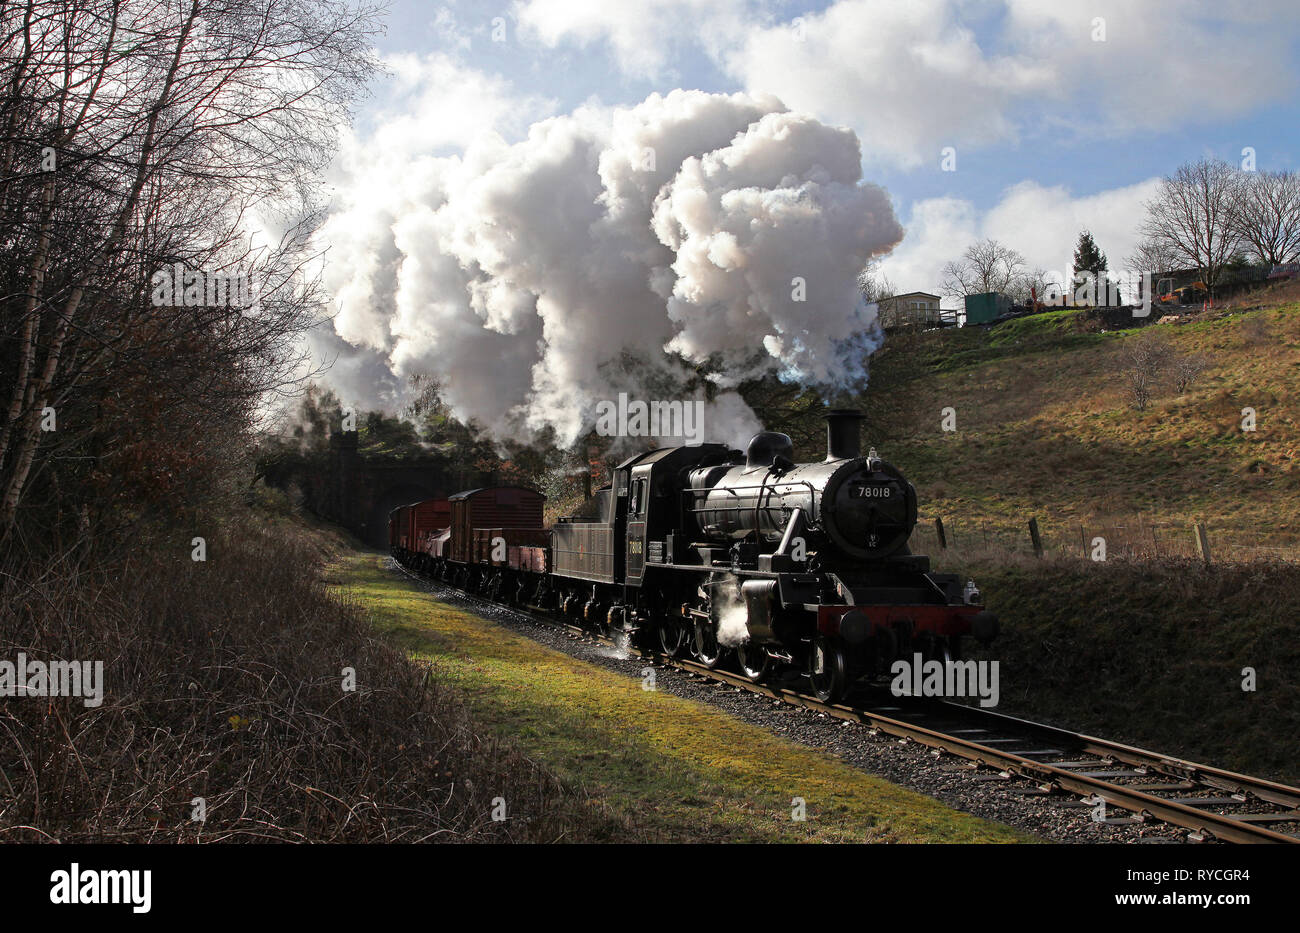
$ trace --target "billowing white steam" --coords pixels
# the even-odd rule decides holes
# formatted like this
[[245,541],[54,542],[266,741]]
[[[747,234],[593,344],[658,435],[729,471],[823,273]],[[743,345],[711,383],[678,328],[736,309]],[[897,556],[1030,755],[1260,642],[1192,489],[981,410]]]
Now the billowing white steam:
[[739,578],[728,575],[725,584],[715,587],[713,591],[714,609],[717,619],[716,636],[720,645],[732,648],[739,646],[749,640],[748,619],[748,608],[741,595]]
[[440,379],[453,409],[504,437],[550,427],[566,442],[593,426],[595,405],[624,391],[633,399],[674,400],[694,364],[712,364],[720,391],[706,413],[706,438],[740,444],[759,425],[730,386],[771,369],[808,382],[834,384],[854,375],[862,353],[841,354],[840,342],[862,334],[874,341],[874,308],[862,304],[855,277],[871,257],[890,251],[903,235],[884,189],[861,182],[859,144],[853,133],[786,111],[776,98],[675,91],[624,110],[586,110],[534,124],[523,141],[510,146],[495,136],[473,143],[462,156],[432,157],[405,164],[355,164],[349,170],[382,175],[354,185],[322,231],[331,246],[324,279],[340,304],[334,327],[346,342],[380,352],[398,378],[421,372]]

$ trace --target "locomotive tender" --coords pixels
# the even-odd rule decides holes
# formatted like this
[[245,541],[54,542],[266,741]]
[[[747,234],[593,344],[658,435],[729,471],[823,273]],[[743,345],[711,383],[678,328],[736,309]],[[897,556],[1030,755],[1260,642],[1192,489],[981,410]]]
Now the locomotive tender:
[[[734,654],[742,673],[757,683],[790,666],[804,671],[819,699],[835,703],[859,677],[883,675],[893,661],[920,652],[926,660],[951,661],[968,635],[987,643],[997,636],[998,619],[983,607],[973,583],[930,571],[928,556],[910,554],[906,545],[917,520],[916,492],[900,471],[874,453],[860,456],[858,411],[834,410],[827,414],[827,457],[821,462],[795,464],[790,437],[769,431],[755,435],[744,453],[718,444],[664,448],[633,456],[616,467],[611,483],[597,492],[580,513],[543,527],[540,493],[514,487],[480,489],[395,509],[390,518],[391,551],[404,563],[496,600],[546,611],[609,633],[624,633],[675,657],[687,653],[712,669]],[[445,527],[430,527],[431,516],[445,516]]]

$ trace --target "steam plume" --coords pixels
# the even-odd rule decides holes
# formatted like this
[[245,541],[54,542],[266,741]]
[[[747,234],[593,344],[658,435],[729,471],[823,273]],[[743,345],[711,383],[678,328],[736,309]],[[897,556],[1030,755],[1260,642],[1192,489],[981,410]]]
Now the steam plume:
[[381,354],[397,378],[420,372],[440,378],[452,409],[500,436],[526,437],[549,425],[564,443],[592,426],[596,403],[624,391],[636,399],[675,399],[695,368],[702,366],[719,388],[704,421],[708,438],[740,444],[759,425],[732,389],[740,380],[773,370],[803,381],[831,385],[859,375],[860,356],[841,353],[843,340],[862,334],[875,340],[874,307],[863,304],[855,279],[870,258],[889,251],[903,236],[884,189],[862,182],[857,136],[787,110],[773,97],[676,91],[618,111],[588,108],[535,123],[517,144],[481,136],[459,155],[385,163],[383,154],[347,167],[354,179],[322,232],[332,246],[324,276],[340,306],[334,325],[340,337],[363,351]]

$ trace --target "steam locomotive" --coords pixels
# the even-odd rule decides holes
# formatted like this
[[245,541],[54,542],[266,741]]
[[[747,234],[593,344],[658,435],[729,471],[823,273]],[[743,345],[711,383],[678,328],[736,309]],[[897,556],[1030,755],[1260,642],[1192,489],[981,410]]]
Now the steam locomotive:
[[541,493],[518,487],[489,487],[400,507],[389,516],[392,555],[406,565],[498,601],[539,610],[638,641],[673,657],[688,654],[708,668],[735,661],[743,675],[758,683],[792,667],[805,673],[818,698],[835,703],[861,677],[880,676],[899,657],[946,661],[956,658],[967,635],[987,644],[998,635],[998,618],[984,608],[974,583],[929,570],[929,557],[910,553],[906,545],[917,520],[916,492],[900,471],[871,451],[860,456],[860,412],[836,409],[827,414],[827,457],[821,462],[795,463],[791,438],[775,431],[755,434],[744,453],[718,444],[663,448],[631,457],[616,467],[610,484],[596,492],[579,513],[544,527]]

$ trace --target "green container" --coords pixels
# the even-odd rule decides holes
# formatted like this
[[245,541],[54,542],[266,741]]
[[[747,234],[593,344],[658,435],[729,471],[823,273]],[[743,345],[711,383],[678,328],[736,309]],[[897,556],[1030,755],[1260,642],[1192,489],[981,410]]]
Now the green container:
[[991,292],[965,296],[964,303],[967,325],[988,323],[1010,311],[1012,302],[1008,296],[997,292]]

